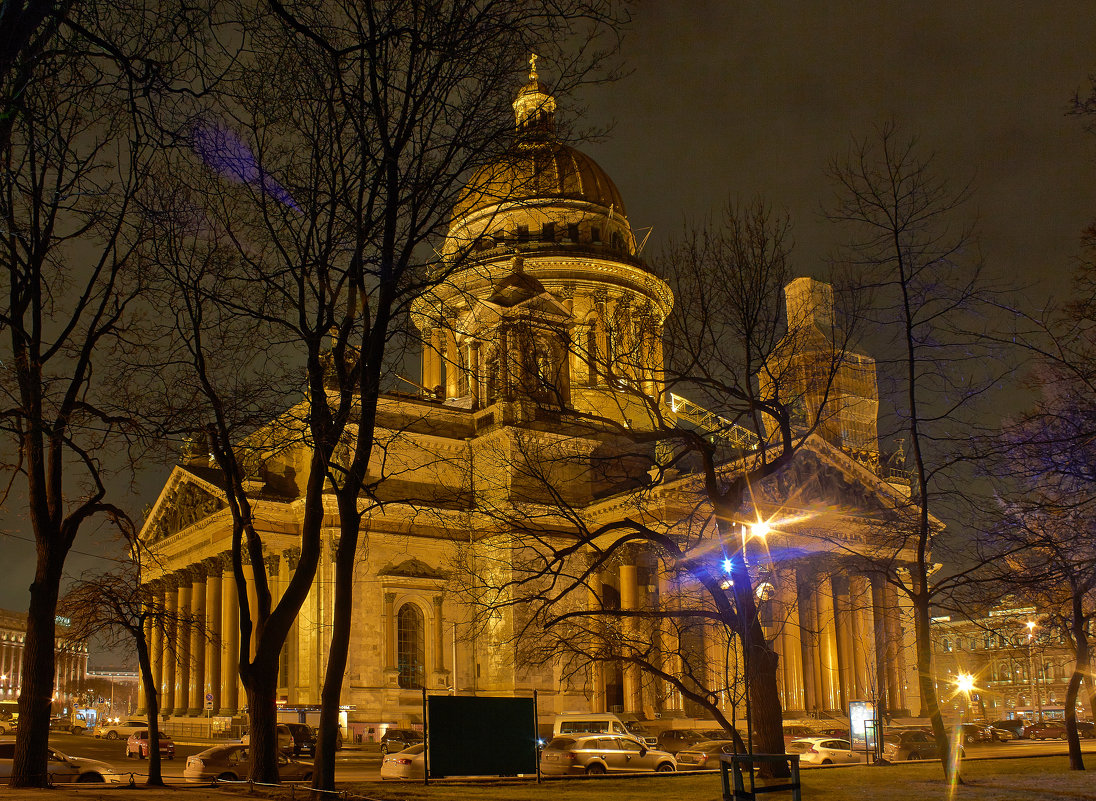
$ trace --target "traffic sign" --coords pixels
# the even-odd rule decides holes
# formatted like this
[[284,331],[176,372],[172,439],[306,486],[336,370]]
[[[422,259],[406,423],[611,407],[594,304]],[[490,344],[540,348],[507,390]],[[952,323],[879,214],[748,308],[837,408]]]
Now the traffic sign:
[[207,693],[205,697],[205,710],[213,710],[213,696],[211,693]]

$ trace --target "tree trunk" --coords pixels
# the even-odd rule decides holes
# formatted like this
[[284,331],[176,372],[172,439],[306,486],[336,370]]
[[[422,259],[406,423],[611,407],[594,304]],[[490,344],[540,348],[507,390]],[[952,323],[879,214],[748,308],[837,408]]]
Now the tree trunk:
[[[738,625],[737,633],[742,643],[742,650],[745,657],[745,674],[747,681],[747,695],[750,705],[747,721],[748,732],[751,736],[753,753],[784,754],[782,707],[780,700],[776,674],[779,658],[766,638],[759,618],[753,582],[750,576],[743,542],[743,550],[730,557],[731,592],[734,599]],[[790,773],[786,764],[762,764],[759,770],[763,776],[786,777]],[[728,531],[721,520],[720,527],[724,542],[733,542],[737,533],[733,524]]]
[[1071,624],[1075,655],[1075,666],[1067,687],[1064,712],[1069,753],[1070,770],[1085,770],[1076,718],[1076,703],[1082,681],[1089,670],[1090,657],[1088,639],[1085,627],[1087,622],[1083,606],[1085,592],[1073,587]]
[[352,493],[340,492],[340,505],[341,535],[335,557],[335,591],[331,638],[328,651],[328,658],[321,696],[320,723],[312,786],[316,790],[334,790],[335,770],[335,752],[339,723],[339,708],[342,687],[348,656],[353,605],[353,571],[361,517],[357,510],[357,492]]
[[765,639],[759,623],[755,628],[756,641],[751,651],[748,668],[750,698],[752,707],[754,752],[766,754],[780,754],[785,752],[783,736],[782,706],[780,702],[777,675],[779,657]]
[[147,642],[144,637],[144,629],[140,628],[136,643],[137,647],[141,679],[146,693],[149,737],[149,764],[146,785],[151,786],[163,786],[161,757],[159,746],[159,695],[152,675],[151,662]]
[[917,663],[922,704],[921,717],[929,717],[931,723],[933,735],[940,753],[946,779],[950,781],[952,777],[952,762],[950,758],[950,744],[948,735],[942,719],[937,697],[931,662],[931,639],[929,626],[930,620],[928,596],[922,593],[915,593],[910,595],[914,608]]
[[22,680],[19,701],[19,724],[9,787],[46,787],[50,784],[47,769],[47,753],[55,671],[56,615],[60,576],[63,565],[63,555],[59,560],[42,540],[60,540],[59,533],[44,534],[39,531],[35,580],[30,588],[30,602],[22,664]]
[[246,687],[249,709],[249,724],[251,768],[249,779],[255,782],[274,784],[280,783],[278,768],[277,718],[276,705],[278,660],[276,653],[273,661],[261,651],[257,653],[249,668],[250,677]]

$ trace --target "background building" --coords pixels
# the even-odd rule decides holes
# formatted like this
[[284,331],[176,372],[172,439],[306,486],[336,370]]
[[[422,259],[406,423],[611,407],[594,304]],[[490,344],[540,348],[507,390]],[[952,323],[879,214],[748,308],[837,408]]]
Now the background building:
[[[972,694],[972,706],[978,717],[990,720],[1019,717],[1035,720],[1041,717],[1063,718],[1067,685],[1074,670],[1075,660],[1069,645],[1059,632],[1046,627],[1037,608],[1006,599],[1003,603],[981,616],[966,618],[945,615],[932,620],[933,656],[943,710],[958,715],[963,700],[947,692],[959,673],[973,675],[976,689]],[[1078,717],[1090,719],[1094,715],[1091,677],[1082,683],[1078,698]]]
[[[22,677],[23,644],[26,630],[27,613],[0,609],[0,700],[17,700]],[[73,700],[83,687],[87,669],[88,652],[86,643],[68,643],[63,640],[67,621],[62,618],[57,618],[57,642],[55,648],[55,707],[60,708],[71,706]]]

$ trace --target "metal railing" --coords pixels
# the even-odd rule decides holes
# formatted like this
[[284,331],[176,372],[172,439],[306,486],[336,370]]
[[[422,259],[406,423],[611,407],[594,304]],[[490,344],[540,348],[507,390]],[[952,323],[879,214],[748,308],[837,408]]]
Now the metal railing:
[[[723,801],[755,801],[758,795],[776,792],[791,792],[793,801],[801,801],[801,790],[799,754],[719,754]],[[781,782],[758,785],[755,768],[758,763],[762,764],[790,766],[790,779]],[[746,775],[750,786],[746,786]]]
[[717,437],[742,450],[756,450],[761,442],[753,432],[678,395],[670,393],[670,410],[680,418],[686,419],[708,434]]

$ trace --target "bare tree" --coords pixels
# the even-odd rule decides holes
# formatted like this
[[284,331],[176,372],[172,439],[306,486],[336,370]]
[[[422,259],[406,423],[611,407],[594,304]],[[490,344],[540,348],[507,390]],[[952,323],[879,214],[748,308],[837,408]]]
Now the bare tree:
[[[147,785],[163,786],[159,740],[159,690],[155,683],[148,635],[153,626],[181,627],[197,632],[199,637],[206,637],[203,617],[183,614],[165,608],[142,580],[141,565],[150,559],[133,536],[131,527],[128,542],[129,557],[113,570],[86,574],[73,584],[61,600],[60,611],[72,621],[65,636],[76,642],[92,641],[109,650],[136,650],[141,680],[147,700],[149,752]],[[165,652],[175,655],[178,644],[172,640],[164,640]]]
[[1023,341],[1036,363],[1026,380],[1039,395],[1031,408],[1003,427],[1001,464],[1008,463],[998,490],[1004,503],[1003,521],[997,535],[1014,545],[1017,552],[1006,561],[997,577],[1004,586],[1035,603],[1046,626],[1061,635],[1073,652],[1076,662],[1066,691],[1065,714],[1071,769],[1084,769],[1076,723],[1076,703],[1082,682],[1091,680],[1090,626],[1096,615],[1096,541],[1092,527],[1096,455],[1091,448],[1096,427],[1096,410],[1091,399],[1096,383],[1096,350],[1093,339],[1096,327],[1096,229],[1089,228],[1083,237],[1084,255],[1074,275],[1071,300],[1027,317],[1031,329]]
[[[865,315],[877,334],[873,350],[894,386],[886,393],[896,412],[893,424],[882,435],[904,440],[912,487],[908,502],[888,521],[886,536],[872,554],[872,562],[912,604],[923,716],[929,717],[941,755],[949,754],[948,736],[941,717],[931,662],[930,613],[932,604],[973,571],[961,539],[968,533],[960,526],[949,550],[941,519],[965,520],[974,507],[962,473],[973,457],[969,443],[989,430],[977,417],[978,405],[1008,370],[999,363],[992,337],[984,335],[982,315],[993,307],[995,291],[982,277],[971,229],[956,225],[955,218],[969,194],[967,187],[954,191],[936,173],[931,157],[922,156],[916,139],[902,134],[894,124],[886,124],[870,136],[854,142],[847,155],[834,161],[830,171],[837,188],[828,216],[845,229],[847,244],[838,257],[849,273],[858,277],[858,290],[873,299]],[[948,554],[957,557],[948,570],[934,576],[935,563],[949,561]],[[941,759],[946,773],[952,772],[946,755]]]
[[34,77],[22,88],[7,120],[12,127],[0,156],[5,168],[0,176],[0,210],[4,231],[0,253],[5,288],[0,323],[9,341],[3,360],[4,405],[0,425],[13,442],[16,461],[6,465],[9,498],[15,481],[25,482],[27,516],[34,530],[37,558],[30,598],[20,700],[20,726],[11,786],[43,786],[53,674],[56,605],[65,558],[83,525],[96,515],[120,520],[122,512],[107,499],[105,452],[122,450],[120,437],[127,429],[127,416],[113,404],[107,360],[131,329],[130,305],[141,289],[131,256],[143,233],[132,213],[131,201],[147,173],[149,141],[127,124],[138,89],[124,75],[103,66],[82,39],[58,33],[56,43],[35,64]]
[[[241,8],[243,52],[232,66],[217,103],[209,105],[194,126],[193,144],[207,171],[179,162],[173,231],[184,242],[165,261],[179,265],[181,357],[207,406],[204,427],[224,480],[233,520],[233,564],[241,602],[240,674],[248,693],[253,739],[252,779],[275,781],[275,687],[279,651],[312,581],[320,553],[325,497],[333,494],[339,511],[334,616],[323,691],[315,788],[332,789],[339,700],[349,646],[353,570],[360,528],[372,489],[383,476],[371,471],[377,398],[401,354],[412,300],[464,262],[461,256],[438,268],[432,250],[445,233],[450,213],[472,169],[499,157],[511,143],[514,70],[535,49],[557,68],[560,91],[571,91],[602,63],[597,43],[617,19],[610,4],[461,2],[440,8],[433,4],[314,2],[289,5],[273,2],[258,9]],[[280,601],[274,605],[263,567],[262,542],[244,486],[250,447],[262,456],[295,440],[312,449],[302,492],[304,514],[299,565]],[[235,407],[213,375],[219,368],[215,319],[253,321],[253,332],[285,356],[284,366],[303,366],[304,400],[281,417],[281,446],[254,444],[269,431],[247,433],[253,404]],[[256,609],[247,602],[242,564],[246,552],[254,569]],[[253,631],[255,656],[246,648]]]

